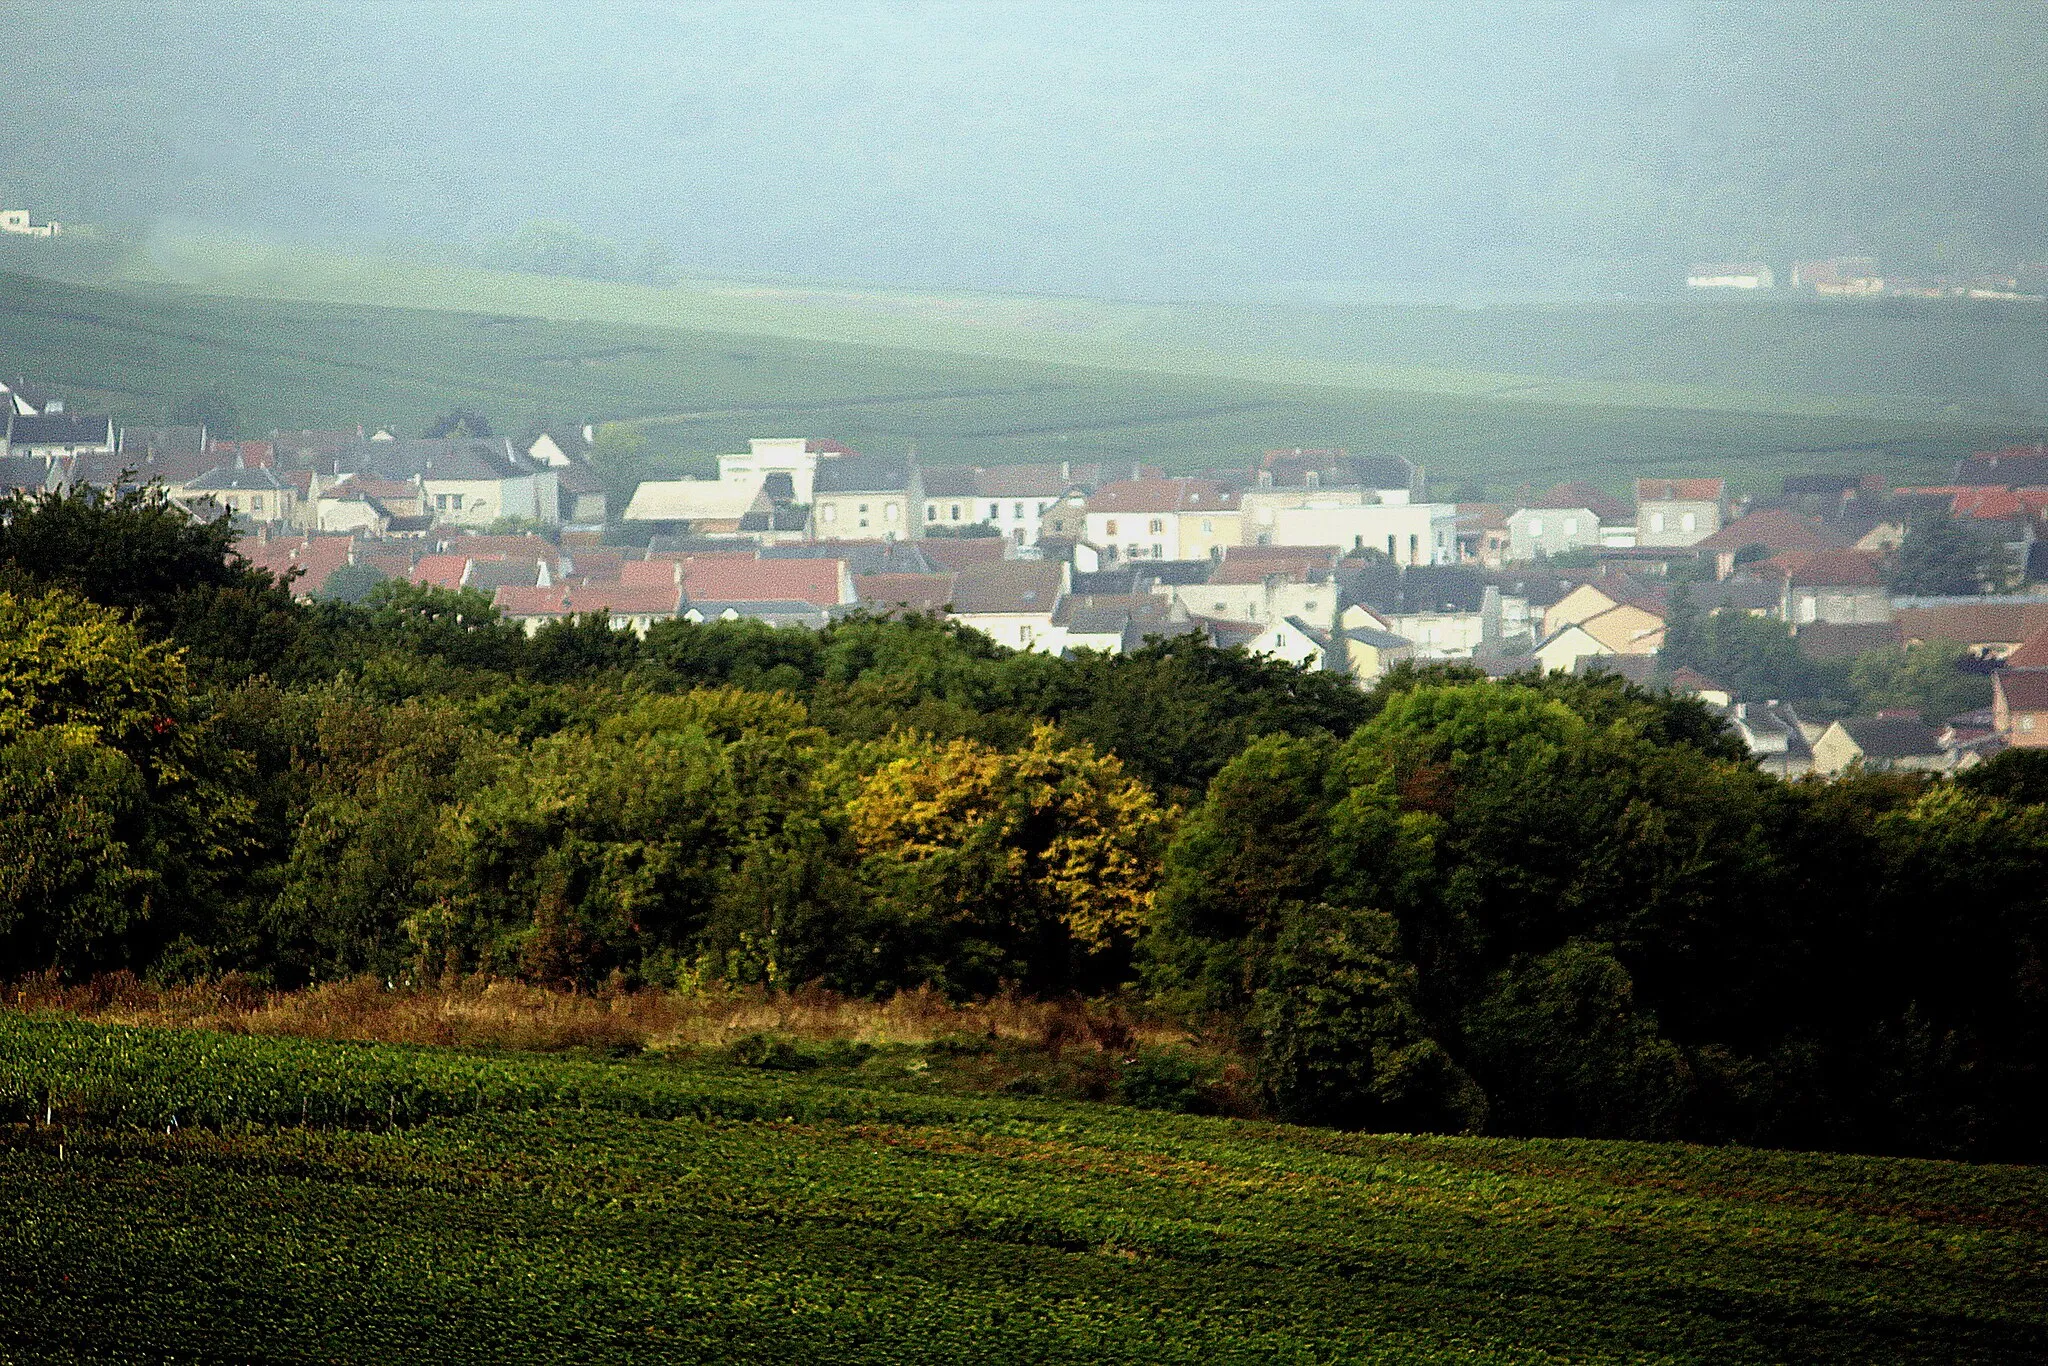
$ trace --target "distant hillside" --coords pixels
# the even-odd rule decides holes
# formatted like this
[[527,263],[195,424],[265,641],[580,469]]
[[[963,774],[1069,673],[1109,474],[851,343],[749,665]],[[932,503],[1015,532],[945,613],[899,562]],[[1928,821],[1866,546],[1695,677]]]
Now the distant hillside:
[[1869,468],[1920,478],[1973,447],[2048,429],[2048,312],[2015,306],[1800,305],[1743,299],[1475,309],[1411,306],[1325,310],[1109,304],[1096,301],[699,281],[655,288],[174,238],[114,263],[91,261],[84,284],[12,276],[0,290],[0,368],[91,392],[128,417],[156,418],[182,391],[218,383],[259,426],[368,420],[414,428],[456,404],[481,408],[503,425],[602,416],[648,420],[658,448],[688,461],[763,432],[831,434],[882,450],[915,446],[928,460],[1146,459],[1181,468],[1243,461],[1271,445],[1334,444],[1408,454],[1446,486],[1474,479],[1495,486],[1579,476],[1616,487],[1638,473],[1727,473],[1740,486],[1769,484],[1789,468]]

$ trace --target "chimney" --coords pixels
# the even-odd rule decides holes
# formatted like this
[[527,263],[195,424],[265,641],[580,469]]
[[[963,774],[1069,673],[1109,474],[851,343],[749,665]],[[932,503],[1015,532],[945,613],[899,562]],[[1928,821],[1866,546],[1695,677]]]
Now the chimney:
[[1131,466],[1131,479],[1135,481],[1142,478],[1142,466],[1140,461],[1134,460]]
[[1060,478],[1063,485],[1069,485],[1072,481],[1071,460],[1061,460],[1060,465]]

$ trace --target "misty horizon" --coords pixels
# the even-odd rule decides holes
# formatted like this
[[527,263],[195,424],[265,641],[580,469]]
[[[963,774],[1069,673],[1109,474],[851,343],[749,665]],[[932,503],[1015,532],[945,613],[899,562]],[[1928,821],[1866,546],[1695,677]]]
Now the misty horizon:
[[2032,78],[2048,49],[2040,8],[2016,3],[1951,12],[1898,3],[1757,12],[1693,4],[1447,5],[1420,15],[1318,6],[960,7],[878,4],[820,12],[757,5],[553,7],[371,4],[312,14],[268,4],[169,9],[100,3],[15,18],[29,61],[14,80],[21,117],[0,135],[0,200],[133,232],[168,222],[340,247],[488,246],[533,220],[558,222],[691,273],[1126,297],[1310,297],[1409,285],[1585,290],[1667,281],[1690,261],[1866,253],[1910,271],[1975,271],[2048,257],[2048,96]]

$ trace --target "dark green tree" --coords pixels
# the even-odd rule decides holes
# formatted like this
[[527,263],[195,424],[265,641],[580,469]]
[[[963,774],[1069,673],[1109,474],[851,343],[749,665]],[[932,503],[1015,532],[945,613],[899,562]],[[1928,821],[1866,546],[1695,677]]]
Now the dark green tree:
[[2009,569],[2003,546],[1953,517],[1945,504],[1920,513],[1913,521],[1886,576],[1888,586],[1896,593],[1937,596],[1973,594],[2004,587]]
[[240,434],[241,415],[235,400],[223,389],[216,387],[187,393],[176,401],[169,409],[167,420],[171,425],[204,426],[210,437],[233,438]]

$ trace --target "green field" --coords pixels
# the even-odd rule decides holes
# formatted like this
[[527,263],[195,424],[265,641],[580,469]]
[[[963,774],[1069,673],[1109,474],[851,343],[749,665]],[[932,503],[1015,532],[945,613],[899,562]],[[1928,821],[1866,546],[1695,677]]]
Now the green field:
[[179,395],[218,384],[238,400],[252,428],[392,423],[409,432],[455,405],[478,407],[507,429],[538,419],[630,418],[647,422],[655,451],[682,470],[755,434],[831,435],[882,452],[914,446],[928,462],[1139,458],[1179,469],[1244,462],[1271,446],[1336,444],[1408,455],[1447,493],[1472,480],[1500,493],[1574,476],[1619,488],[1635,475],[1725,473],[1741,488],[1764,488],[1792,469],[1873,469],[1902,480],[1938,479],[1946,463],[1976,447],[2048,433],[2048,313],[2036,306],[1850,307],[1697,300],[1479,308],[1391,306],[1333,309],[1184,306],[705,281],[655,288],[463,269],[421,262],[180,237],[55,276],[64,259],[10,244],[0,262],[45,273],[0,276],[0,369],[75,390],[133,420],[156,421]]
[[899,1050],[796,1076],[691,1060],[578,1061],[127,1029],[13,1014],[0,1031],[0,1359],[67,1362],[983,1361],[2024,1362],[2048,1350],[2048,1175],[2029,1169],[1628,1144],[1371,1137],[1089,1105],[941,1094],[918,1056]]

